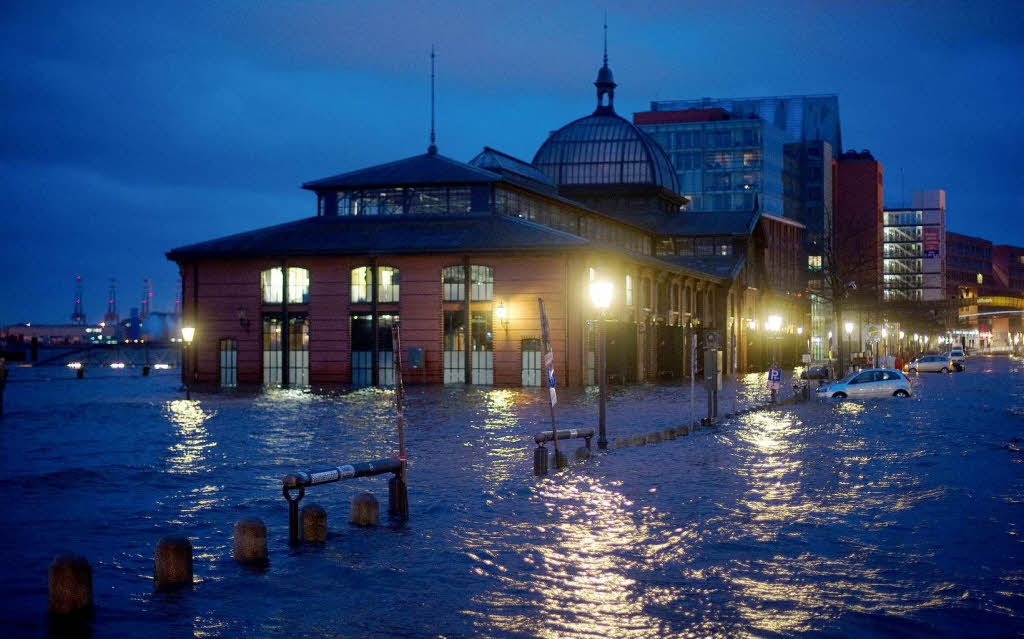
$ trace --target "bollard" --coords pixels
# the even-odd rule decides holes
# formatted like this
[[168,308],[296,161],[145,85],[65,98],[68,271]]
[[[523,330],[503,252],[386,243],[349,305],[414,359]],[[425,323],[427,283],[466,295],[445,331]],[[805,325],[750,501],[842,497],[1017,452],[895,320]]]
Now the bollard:
[[575,452],[574,456],[576,461],[585,461],[589,459],[591,455],[590,449],[585,446],[580,446]]
[[321,543],[326,541],[327,535],[327,514],[323,507],[316,503],[312,503],[303,507],[301,511],[302,529],[302,537],[305,542],[310,543]]
[[554,463],[556,469],[563,469],[568,467],[569,463],[567,455],[563,452],[557,449],[554,454],[555,458]]
[[93,595],[91,566],[85,558],[72,554],[63,554],[55,557],[48,568],[48,609],[50,614],[60,619],[82,619],[91,617],[93,613]]
[[647,434],[646,439],[647,443],[658,443],[662,441],[662,437],[660,432],[654,431]]
[[79,379],[83,379],[84,375],[84,365],[76,369],[76,378]]
[[375,497],[370,492],[366,492],[351,496],[350,509],[349,523],[360,526],[376,526],[379,522],[379,505]]
[[614,439],[614,448],[618,449],[619,448],[624,448],[629,447],[630,443],[628,439]]
[[156,547],[154,562],[154,589],[158,591],[167,591],[193,587],[193,550],[191,544],[185,536],[168,536],[160,539]]
[[665,440],[674,440],[676,437],[676,432],[674,428],[667,428],[662,431],[662,438]]
[[150,366],[145,364],[142,368],[142,376],[144,377],[149,376],[150,370]]
[[548,452],[545,446],[538,446],[534,452],[534,474],[537,476],[545,475],[548,471]]
[[408,495],[407,484],[399,475],[395,475],[389,480],[388,485],[389,508],[388,512],[390,517],[408,519]]
[[238,521],[234,526],[233,545],[233,558],[239,562],[264,562],[268,559],[267,540],[267,531],[264,522],[257,518],[245,518]]
[[637,434],[632,436],[630,441],[631,445],[636,446],[642,446],[646,443],[646,439],[645,435],[641,434]]
[[678,436],[686,436],[690,434],[690,428],[685,425],[681,425],[676,428],[676,432]]

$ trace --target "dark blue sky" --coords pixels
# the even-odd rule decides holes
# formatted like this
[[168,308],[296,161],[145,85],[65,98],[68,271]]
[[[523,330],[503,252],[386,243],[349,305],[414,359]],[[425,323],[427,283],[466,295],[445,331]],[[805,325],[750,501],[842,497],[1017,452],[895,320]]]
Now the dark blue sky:
[[438,142],[441,153],[466,161],[487,144],[528,160],[550,131],[593,110],[593,80],[600,62],[602,12],[608,10],[610,63],[617,79],[616,109],[626,117],[657,99],[838,92],[846,148],[870,149],[885,166],[886,202],[899,203],[901,168],[907,190],[945,188],[949,229],[1024,246],[1019,171],[1024,164],[1024,15],[1014,3],[884,2],[654,2],[292,3],[212,2],[153,5],[38,1],[6,5],[0,19],[0,205],[4,224],[0,257],[0,322],[68,320],[75,273],[85,278],[85,312],[96,322],[104,311],[107,279],[117,277],[121,315],[138,302],[143,277],[154,280],[154,310],[166,310],[172,302],[178,273],[163,253],[176,246],[315,214],[313,196],[298,187],[303,181],[424,152],[427,143],[429,44],[438,43]]

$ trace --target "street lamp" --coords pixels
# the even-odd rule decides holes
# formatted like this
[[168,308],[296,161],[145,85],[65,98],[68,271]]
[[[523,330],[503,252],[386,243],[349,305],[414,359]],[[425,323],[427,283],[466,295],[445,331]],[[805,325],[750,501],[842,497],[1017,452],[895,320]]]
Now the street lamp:
[[196,330],[194,326],[182,326],[181,331],[185,355],[184,359],[185,369],[183,377],[185,381],[186,393],[186,399],[190,401],[190,374],[191,358],[189,354],[189,348],[194,338]]
[[599,429],[598,448],[606,451],[608,444],[606,433],[606,411],[607,393],[605,322],[607,310],[610,306],[613,295],[613,284],[607,280],[595,280],[590,283],[590,295],[593,306],[601,312],[597,323],[598,333],[597,339],[598,347],[599,413]]

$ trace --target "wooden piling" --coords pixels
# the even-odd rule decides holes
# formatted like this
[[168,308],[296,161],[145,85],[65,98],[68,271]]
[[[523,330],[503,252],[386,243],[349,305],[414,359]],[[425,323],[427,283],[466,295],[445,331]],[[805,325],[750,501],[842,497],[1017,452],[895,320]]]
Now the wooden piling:
[[236,561],[243,562],[262,562],[268,559],[267,543],[267,530],[263,521],[257,518],[246,518],[238,521],[234,526],[233,545],[233,556]]
[[161,539],[157,544],[154,559],[154,589],[158,591],[167,591],[192,587],[194,578],[193,571],[193,547],[187,538],[183,536],[168,536]]
[[350,510],[349,523],[360,526],[376,526],[379,522],[379,504],[375,497],[369,492],[353,495],[350,504]]
[[48,569],[48,610],[51,615],[61,619],[79,619],[92,617],[93,611],[93,591],[91,566],[85,558],[74,554],[64,554],[54,557]]
[[324,508],[318,504],[314,503],[310,503],[301,509],[301,523],[303,540],[308,543],[321,543],[326,541],[327,535],[327,514]]

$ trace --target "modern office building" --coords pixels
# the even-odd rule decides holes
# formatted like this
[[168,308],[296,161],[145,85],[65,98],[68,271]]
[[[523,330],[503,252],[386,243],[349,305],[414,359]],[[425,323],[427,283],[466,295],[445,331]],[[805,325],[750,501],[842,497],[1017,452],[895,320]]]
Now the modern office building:
[[842,149],[838,96],[834,94],[804,95],[737,98],[710,98],[658,101],[651,102],[651,112],[720,109],[741,118],[758,118],[785,132],[791,142],[821,140],[826,142],[837,152]]
[[912,192],[911,208],[886,208],[884,212],[883,251],[883,300],[891,302],[941,301],[946,298],[945,266],[946,252],[945,207],[945,192],[941,190]]
[[720,108],[676,111],[655,110],[633,114],[633,122],[650,136],[668,153],[677,177],[679,192],[689,200],[686,210],[698,212],[753,211],[756,197],[761,210],[781,217],[785,213],[783,181],[783,147],[787,140],[785,132],[757,117],[738,117]]

